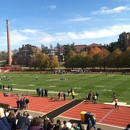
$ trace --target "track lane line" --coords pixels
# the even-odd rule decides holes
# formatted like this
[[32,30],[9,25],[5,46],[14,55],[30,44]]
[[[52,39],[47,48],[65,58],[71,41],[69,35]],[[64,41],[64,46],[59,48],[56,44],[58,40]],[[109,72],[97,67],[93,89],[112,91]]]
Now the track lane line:
[[100,123],[109,115],[114,111],[114,108],[106,114],[103,118],[98,121]]

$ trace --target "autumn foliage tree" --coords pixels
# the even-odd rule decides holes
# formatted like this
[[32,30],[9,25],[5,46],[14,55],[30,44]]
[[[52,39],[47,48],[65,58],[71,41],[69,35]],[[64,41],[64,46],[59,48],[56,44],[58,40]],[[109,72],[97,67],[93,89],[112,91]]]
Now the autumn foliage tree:
[[51,55],[53,56],[48,57],[50,58],[49,61],[49,68],[51,68],[51,69],[55,68],[59,66],[59,64],[57,56]]
[[65,59],[65,64],[64,64],[66,68],[72,68],[72,70],[75,66],[76,68],[76,53],[74,51],[70,50]]
[[49,68],[49,59],[48,55],[47,55],[44,53],[40,54],[39,53],[37,64],[38,68],[43,69]]
[[123,53],[122,52],[120,49],[117,49],[109,55],[108,59],[109,63],[108,61],[108,67],[112,67],[115,68],[116,66],[117,70],[118,70],[121,65],[121,57]]
[[97,56],[99,55],[97,55],[100,51],[101,53],[101,49],[97,47],[93,48],[90,48],[89,55],[90,57],[91,67],[94,68],[97,66]]
[[82,52],[76,55],[76,67],[84,69],[84,68],[89,67],[90,63],[90,59],[88,55],[85,51]]
[[101,50],[97,55],[98,65],[101,69],[102,66],[104,68],[104,72],[107,66],[108,60],[107,59],[110,54],[110,53],[107,49],[103,48]]
[[129,63],[130,59],[130,48],[129,46],[123,54],[122,57],[121,61],[122,59],[122,67],[130,67],[130,61]]

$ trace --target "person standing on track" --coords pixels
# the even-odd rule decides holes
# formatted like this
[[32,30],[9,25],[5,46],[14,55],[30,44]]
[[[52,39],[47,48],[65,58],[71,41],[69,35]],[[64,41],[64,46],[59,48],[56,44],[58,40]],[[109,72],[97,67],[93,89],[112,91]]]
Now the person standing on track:
[[114,99],[115,105],[115,110],[117,106],[120,110],[120,107],[118,105],[118,99],[116,98]]

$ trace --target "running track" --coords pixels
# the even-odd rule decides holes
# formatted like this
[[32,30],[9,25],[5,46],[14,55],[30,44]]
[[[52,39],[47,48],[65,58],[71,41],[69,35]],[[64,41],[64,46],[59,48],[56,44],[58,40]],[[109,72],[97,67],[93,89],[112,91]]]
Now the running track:
[[[130,119],[130,107],[126,107],[122,106],[120,108],[122,109],[112,109],[115,107],[111,105],[101,104],[95,104],[88,102],[82,102],[82,103],[61,114],[60,116],[64,116],[70,118],[80,120],[81,118],[81,117],[80,113],[83,111],[90,112],[96,114],[96,119],[98,123],[100,123],[117,126],[122,127],[126,127],[126,125],[130,123],[129,121]],[[28,96],[29,100],[30,100],[29,109],[29,110],[39,112],[41,112],[45,114],[48,113],[53,110],[58,108],[71,101],[72,100],[60,101],[61,102],[50,100],[49,98],[37,97]],[[4,103],[8,104],[12,107],[16,107],[16,104],[17,96],[4,97],[2,92],[1,94],[0,92],[0,103]]]

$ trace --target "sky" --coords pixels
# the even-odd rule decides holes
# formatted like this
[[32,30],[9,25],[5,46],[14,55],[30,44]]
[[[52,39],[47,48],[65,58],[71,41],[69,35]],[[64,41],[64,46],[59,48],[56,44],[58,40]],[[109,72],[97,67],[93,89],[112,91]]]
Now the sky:
[[75,43],[75,45],[89,45],[93,43],[102,44],[102,45],[117,41],[120,33],[126,32],[130,32],[130,0],[0,0],[0,51],[7,51],[7,37],[6,24],[6,20],[9,20],[10,28],[10,34],[11,50],[18,49],[22,47],[22,45],[30,44],[37,47],[41,48],[41,44],[50,47],[51,44],[54,48],[58,43],[62,45]]

